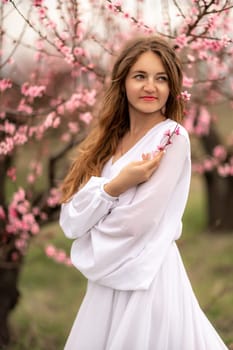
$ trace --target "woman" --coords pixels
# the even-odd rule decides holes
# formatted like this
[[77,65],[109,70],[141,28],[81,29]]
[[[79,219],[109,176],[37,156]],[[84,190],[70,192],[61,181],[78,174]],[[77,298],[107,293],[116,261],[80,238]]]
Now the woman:
[[98,125],[80,146],[77,157],[63,183],[63,202],[60,219],[61,226],[66,236],[75,239],[71,251],[72,262],[88,280],[87,292],[65,346],[65,350],[222,350],[226,347],[201,310],[194,295],[175,242],[180,237],[182,228],[182,217],[189,191],[191,167],[190,160],[190,144],[187,132],[179,123],[182,119],[182,102],[180,98],[182,83],[182,74],[179,62],[173,50],[164,40],[154,37],[138,38],[128,42],[120,54],[113,67],[111,83],[104,98]]

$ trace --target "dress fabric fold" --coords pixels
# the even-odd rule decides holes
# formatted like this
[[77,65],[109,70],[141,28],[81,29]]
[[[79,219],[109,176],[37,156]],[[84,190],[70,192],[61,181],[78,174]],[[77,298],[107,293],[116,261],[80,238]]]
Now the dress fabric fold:
[[126,153],[114,163],[110,160],[106,163],[100,177],[92,177],[88,182],[69,202],[62,205],[60,217],[60,224],[66,236],[74,240],[71,250],[71,259],[73,264],[88,280],[87,291],[66,343],[64,350],[226,350],[227,348],[201,309],[194,294],[184,267],[176,242],[182,232],[182,218],[188,196],[191,176],[190,143],[186,130],[179,124],[179,133],[174,134],[159,167],[148,181],[125,192],[117,198],[108,195],[103,188],[105,184],[118,174],[120,170],[130,162],[141,159],[143,153],[153,153],[176,128],[177,123],[168,119],[155,126]]

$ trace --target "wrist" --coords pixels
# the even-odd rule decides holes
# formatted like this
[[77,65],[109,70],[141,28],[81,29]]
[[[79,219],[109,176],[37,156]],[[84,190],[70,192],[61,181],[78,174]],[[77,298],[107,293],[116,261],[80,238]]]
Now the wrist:
[[119,182],[117,178],[114,178],[109,182],[104,185],[104,191],[108,194],[113,197],[117,197],[121,195],[125,190]]

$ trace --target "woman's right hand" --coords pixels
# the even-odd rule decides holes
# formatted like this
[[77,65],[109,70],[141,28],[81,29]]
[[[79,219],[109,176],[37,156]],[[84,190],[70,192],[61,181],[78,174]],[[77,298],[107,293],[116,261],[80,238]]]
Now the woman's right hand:
[[116,197],[128,190],[129,188],[134,187],[150,179],[155,170],[157,169],[164,154],[164,151],[158,151],[151,160],[148,156],[144,155],[142,161],[136,161],[130,163],[122,169],[116,177],[112,179],[109,183],[105,184],[104,189],[109,195]]

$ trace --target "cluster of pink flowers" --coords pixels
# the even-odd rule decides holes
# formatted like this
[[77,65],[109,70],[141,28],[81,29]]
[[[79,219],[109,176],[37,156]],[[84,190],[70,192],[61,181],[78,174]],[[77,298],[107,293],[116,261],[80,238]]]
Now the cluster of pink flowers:
[[7,231],[8,233],[17,234],[20,232],[28,233],[29,232],[34,235],[39,232],[39,227],[37,223],[34,215],[32,212],[30,202],[26,198],[26,194],[23,188],[19,188],[19,190],[14,193],[12,201],[8,208],[8,220]]
[[14,252],[11,259],[15,261],[25,254],[27,249],[30,237],[39,234],[39,226],[35,217],[36,213],[38,213],[38,209],[36,212],[36,208],[32,208],[30,203],[26,196],[24,189],[20,188],[14,194],[11,202],[8,207],[7,214],[1,206],[0,209],[0,219],[6,221],[7,219],[6,230],[7,234],[14,237],[14,246],[18,253]]
[[191,93],[189,93],[189,92],[185,90],[186,91],[181,92],[181,94],[177,96],[178,99],[182,99],[184,101],[189,101],[191,97]]
[[69,258],[64,250],[56,248],[54,245],[50,244],[45,249],[45,253],[46,255],[57,263],[59,263],[69,266],[73,265],[72,264],[70,258]]
[[185,75],[184,74],[183,81],[183,86],[187,88],[191,88],[193,86],[194,80],[193,78],[190,78]]
[[160,151],[164,151],[168,145],[172,144],[172,139],[173,135],[179,135],[180,133],[180,128],[178,124],[176,124],[175,129],[171,131],[169,128],[168,130],[164,132],[164,136],[165,138],[159,146],[157,146],[157,149]]
[[17,146],[25,144],[31,137],[35,136],[38,140],[42,138],[47,129],[52,128],[57,128],[60,124],[61,118],[54,112],[52,112],[47,115],[45,119],[41,124],[33,126],[28,126],[26,125],[20,126],[17,130],[14,124],[10,123],[6,120],[4,124],[0,125],[0,131],[4,131],[7,136],[6,136],[4,140],[0,142],[0,156],[1,154],[5,155],[11,153],[14,149]]
[[58,51],[62,53],[64,56],[65,60],[68,64],[72,64],[75,60],[75,56],[73,55],[72,50],[69,46],[65,45],[64,41],[60,40],[61,39],[56,38],[54,42]]
[[[200,106],[198,111],[197,111],[196,107],[193,106],[189,109],[188,114],[186,119],[185,117],[184,124],[185,128],[187,129],[190,134],[194,134],[200,136],[207,135],[209,132],[210,124],[212,120],[211,116],[209,112],[206,107],[202,106]],[[198,112],[198,117],[197,118],[197,114]]]
[[14,183],[16,180],[17,176],[16,172],[16,168],[14,167],[12,167],[8,169],[7,171],[7,175]]
[[28,133],[28,127],[26,126],[20,126],[17,130],[14,135],[10,137],[10,136],[5,137],[4,141],[0,142],[0,156],[1,154],[5,155],[8,154],[12,152],[15,146],[21,145],[25,144],[28,140],[27,131]]
[[78,91],[71,95],[72,96],[68,99],[64,105],[58,107],[58,111],[60,114],[64,114],[64,109],[72,113],[81,107],[89,106],[93,106],[95,104],[96,100],[96,91],[95,89],[89,90],[85,89],[81,90],[79,89]]
[[177,36],[175,42],[178,45],[179,49],[180,49],[187,45],[188,41],[188,37],[184,34],[180,34],[182,35]]
[[41,162],[33,161],[29,164],[30,171],[27,176],[27,181],[29,184],[33,184],[40,175],[41,177],[42,171],[42,166]]
[[25,98],[22,98],[20,101],[20,102],[17,108],[17,111],[20,112],[24,113],[29,115],[33,113],[33,109],[32,106],[30,106],[27,102]]
[[45,92],[46,88],[45,86],[41,85],[42,86],[35,85],[31,85],[27,82],[25,82],[21,87],[21,89],[22,95],[30,97],[33,99],[37,97],[42,97]]
[[55,206],[59,205],[60,201],[60,197],[61,195],[60,191],[56,188],[51,188],[49,194],[49,196],[47,200],[47,204],[51,207],[55,207]]
[[0,92],[2,92],[12,87],[12,81],[9,79],[1,79],[0,82]]
[[137,19],[129,14],[129,13],[123,10],[122,5],[122,1],[118,1],[107,0],[108,4],[106,6],[107,9],[115,14],[118,13],[120,13],[123,17],[124,18],[129,20],[131,25],[134,24],[138,29],[143,30],[144,33],[148,34],[152,34],[154,31],[154,29],[148,26],[143,20],[144,19],[137,18]]
[[224,177],[229,176],[233,176],[233,157],[232,157],[227,161],[226,162],[227,156],[227,152],[224,146],[222,145],[218,145],[216,146],[215,146],[212,153],[212,157],[209,157],[200,162],[193,163],[193,171],[194,171],[200,174],[204,174],[206,172],[210,172],[214,170],[216,170],[220,176]]
[[172,144],[172,137],[175,135],[180,135],[180,128],[178,124],[177,123],[175,127],[172,131],[169,129],[165,131],[163,136],[164,136],[160,144],[161,145],[158,145],[156,150],[151,152],[152,153],[143,153],[142,156],[142,160],[151,159],[157,154],[161,151],[165,151],[167,147],[171,144]]
[[11,123],[7,120],[5,120],[3,124],[0,124],[0,131],[2,131],[6,133],[6,134],[13,135],[15,132],[16,128],[15,124]]
[[50,128],[57,128],[60,124],[61,119],[60,118],[55,112],[52,112],[48,114],[45,119],[42,123],[36,126],[31,126],[28,131],[28,137],[32,137],[35,136],[37,140],[39,140],[43,138],[45,132]]

